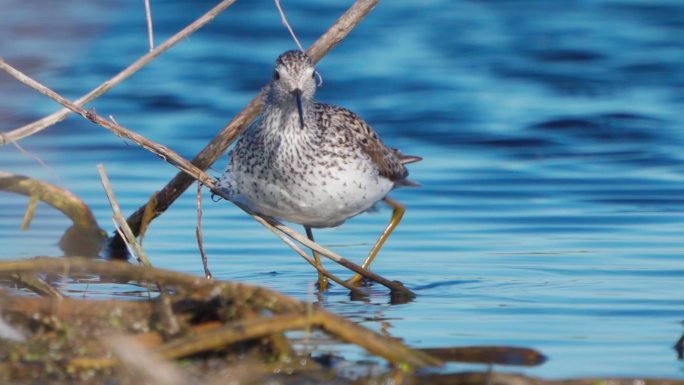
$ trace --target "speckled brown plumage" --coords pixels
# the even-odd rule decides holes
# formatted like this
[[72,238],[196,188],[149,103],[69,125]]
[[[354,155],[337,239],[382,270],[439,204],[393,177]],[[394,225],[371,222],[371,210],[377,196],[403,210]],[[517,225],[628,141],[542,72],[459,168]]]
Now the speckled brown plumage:
[[316,86],[314,68],[310,59],[302,51],[287,51],[276,60],[273,81],[265,87],[264,110],[243,134],[229,156],[229,163],[219,182],[219,187],[233,200],[241,203],[262,214],[312,227],[330,227],[339,225],[347,219],[369,209],[396,187],[417,185],[408,179],[408,171],[404,164],[419,161],[419,157],[407,156],[385,145],[374,130],[356,114],[344,108],[315,102],[313,98]]

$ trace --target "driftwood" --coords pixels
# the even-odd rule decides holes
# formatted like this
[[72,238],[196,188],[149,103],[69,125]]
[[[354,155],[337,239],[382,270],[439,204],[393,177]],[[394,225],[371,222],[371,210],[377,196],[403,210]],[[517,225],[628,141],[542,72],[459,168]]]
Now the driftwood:
[[82,200],[72,193],[55,185],[25,176],[0,172],[0,190],[28,196],[30,199],[27,211],[21,229],[27,229],[38,201],[44,202],[63,213],[74,223],[65,233],[60,241],[60,246],[66,254],[97,255],[107,237],[107,233],[99,226],[93,214],[89,208]]

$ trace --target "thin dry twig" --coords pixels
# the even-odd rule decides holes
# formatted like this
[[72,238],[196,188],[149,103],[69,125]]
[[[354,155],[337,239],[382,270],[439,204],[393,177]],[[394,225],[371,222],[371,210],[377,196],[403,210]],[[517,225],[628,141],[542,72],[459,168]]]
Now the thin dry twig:
[[[25,149],[16,141],[11,140],[11,143],[19,152],[35,161],[41,166],[57,180],[60,179],[58,174],[46,163],[39,157],[33,153]],[[3,139],[3,133],[0,132],[0,146]]]
[[[149,63],[161,54],[199,29],[211,21],[218,15],[233,4],[237,0],[224,0],[206,13],[170,38],[153,50],[144,55],[113,77],[80,98],[76,100],[74,104],[81,106],[85,105],[106,92],[126,79]],[[65,119],[70,112],[69,109],[64,108],[41,119],[6,133],[0,133],[0,146],[21,140],[21,139],[34,134]]]
[[0,68],[24,84],[47,96],[62,105],[86,119],[91,121],[111,131],[116,135],[131,140],[151,152],[157,155],[170,164],[191,175],[193,179],[199,180],[206,185],[214,189],[214,181],[205,174],[175,152],[167,147],[152,141],[134,132],[101,117],[91,110],[87,111],[81,107],[75,104],[9,65],[4,60],[0,59]]
[[[195,156],[192,163],[200,169],[205,170],[210,166],[221,156],[234,140],[258,114],[262,107],[262,95],[260,91],[228,124],[212,139],[210,143]],[[335,46],[347,36],[351,31],[377,4],[380,0],[357,0],[307,51],[308,56],[316,63]],[[166,184],[157,196],[157,205],[154,212],[158,217],[193,183],[194,179],[181,172]],[[144,204],[128,218],[128,222],[134,232],[139,228],[145,208]]]
[[[275,0],[275,4],[281,17],[282,24],[286,27],[300,51],[304,52],[305,51],[303,47],[290,24],[280,3],[280,0]],[[314,72],[317,78],[317,83],[319,87],[323,85],[323,79],[321,74],[317,71]]]
[[150,51],[154,51],[154,38],[153,27],[152,16],[151,11],[150,0],[144,0],[145,8],[146,19],[148,32],[148,36]]
[[138,262],[146,266],[151,266],[151,264],[147,258],[142,248],[122,215],[117,201],[115,197],[108,177],[103,164],[98,164],[97,168],[100,175],[102,184],[105,191],[113,212],[113,219],[117,228],[117,231],[121,231],[133,255],[137,258]]
[[280,3],[280,0],[275,0],[275,4],[278,10],[281,17],[281,20],[283,24],[287,29],[291,35],[294,40],[300,51],[304,51],[304,49],[293,30],[288,21]]
[[202,185],[198,180],[197,185],[198,185],[196,198],[197,202],[197,218],[196,235],[198,246],[200,252],[204,270],[205,276],[208,279],[212,279],[212,275],[208,267],[208,262],[206,254],[203,243],[202,228],[202,197],[201,193]]

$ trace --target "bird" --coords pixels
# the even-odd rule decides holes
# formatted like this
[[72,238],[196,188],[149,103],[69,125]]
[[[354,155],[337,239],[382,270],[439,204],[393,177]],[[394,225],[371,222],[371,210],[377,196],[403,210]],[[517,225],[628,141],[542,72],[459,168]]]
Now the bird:
[[[345,108],[315,101],[317,73],[312,60],[304,51],[290,50],[279,55],[276,60],[271,81],[263,89],[263,109],[240,136],[233,149],[229,151],[226,169],[218,180],[217,187],[224,197],[261,215],[302,225],[309,240],[314,241],[312,229],[336,227],[355,216],[373,209],[381,200],[393,209],[391,218],[361,266],[367,270],[386,240],[402,219],[405,211],[405,206],[387,195],[398,187],[419,187],[417,183],[408,178],[409,173],[405,165],[422,160],[422,157],[405,155],[398,150],[385,145],[375,130],[355,113]],[[319,290],[324,291],[327,287],[327,278],[319,271],[318,282]],[[358,285],[362,278],[357,272],[348,282]],[[320,255],[313,251],[315,265],[321,266]]]

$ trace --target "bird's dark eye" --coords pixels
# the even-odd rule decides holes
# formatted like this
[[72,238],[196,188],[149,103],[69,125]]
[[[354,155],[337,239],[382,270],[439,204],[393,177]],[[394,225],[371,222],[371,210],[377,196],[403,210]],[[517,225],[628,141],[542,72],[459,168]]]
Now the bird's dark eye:
[[316,75],[316,71],[314,70],[312,73],[312,79],[315,79]]
[[274,70],[273,77],[274,80],[278,80],[280,79],[280,75],[278,71],[279,70]]

